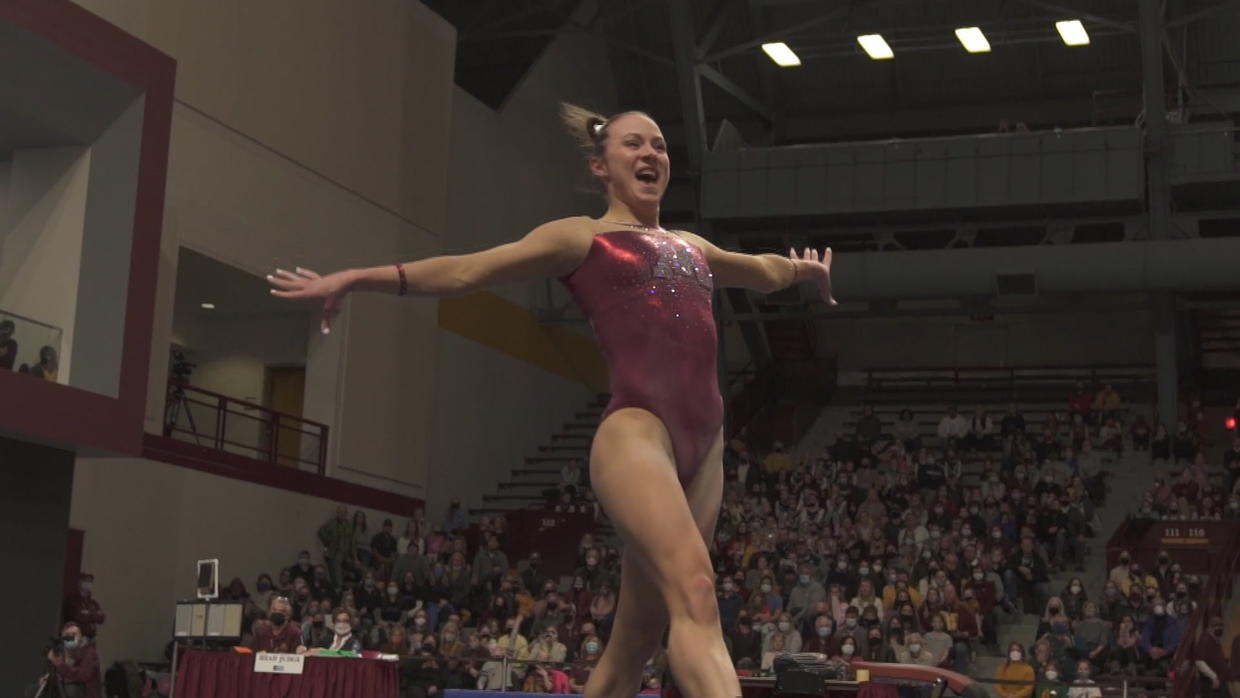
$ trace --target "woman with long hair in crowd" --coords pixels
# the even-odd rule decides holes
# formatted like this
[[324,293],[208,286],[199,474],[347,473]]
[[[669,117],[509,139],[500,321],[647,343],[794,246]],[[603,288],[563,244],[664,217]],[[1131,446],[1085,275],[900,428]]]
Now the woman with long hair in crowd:
[[587,156],[590,172],[604,187],[608,206],[601,218],[573,217],[544,223],[519,240],[479,252],[321,275],[307,269],[279,270],[268,277],[277,297],[322,301],[324,333],[345,296],[353,290],[438,296],[465,293],[497,285],[555,277],[561,279],[591,322],[609,364],[612,397],[591,445],[590,484],[625,545],[614,637],[587,686],[588,696],[621,696],[637,692],[643,666],[669,626],[668,654],[680,690],[690,698],[740,695],[740,687],[722,638],[709,552],[723,492],[723,408],[716,372],[717,332],[710,305],[714,288],[745,287],[768,293],[802,282],[816,282],[828,304],[834,304],[830,281],[831,251],[756,255],[729,252],[692,233],[664,229],[659,223],[660,202],[670,179],[668,145],[657,124],[648,115],[631,110],[608,117],[565,104],[561,116]]

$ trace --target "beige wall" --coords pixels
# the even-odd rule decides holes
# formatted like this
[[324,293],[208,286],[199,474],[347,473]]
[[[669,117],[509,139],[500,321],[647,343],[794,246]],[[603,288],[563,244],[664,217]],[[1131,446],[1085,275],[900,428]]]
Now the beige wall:
[[[74,323],[77,309],[77,280],[80,267],[90,165],[90,151],[77,147],[16,150],[13,154],[9,176],[9,193],[0,212],[0,314],[7,311],[61,329],[59,381],[66,383],[70,380]],[[36,328],[22,323],[14,337],[19,343],[19,355],[14,366],[38,363],[38,352],[43,344],[55,345],[47,328]]]
[[[470,251],[512,241],[548,219],[574,215],[600,215],[603,201],[590,190],[585,166],[557,119],[558,102],[566,99],[604,112],[616,109],[605,44],[588,36],[569,33],[554,40],[497,113],[458,88],[454,93],[449,197],[451,225],[443,243],[445,250]],[[467,506],[479,506],[482,493],[495,493],[494,482],[510,479],[509,473],[594,397],[586,386],[449,332],[441,332],[438,340],[434,442],[428,506],[430,515],[440,516],[447,496],[460,495]],[[541,281],[493,289],[501,297],[529,309],[545,304],[547,284]],[[554,304],[569,299],[558,281],[551,282]],[[576,328],[588,336],[587,326]]]
[[[157,661],[171,636],[174,602],[194,595],[194,561],[219,557],[221,585],[238,576],[253,593],[256,576],[264,571],[276,576],[281,568],[294,563],[299,550],[310,549],[314,563],[322,560],[315,532],[334,512],[336,502],[141,459],[76,459],[69,526],[85,531],[82,569],[96,575],[95,592],[109,618],[100,631],[99,646],[103,667],[119,659]],[[399,531],[410,512],[383,512],[367,509],[367,520],[376,533],[383,518],[392,518]]]
[[[79,3],[176,58],[178,69],[147,417],[147,431],[159,432],[178,252],[181,245],[254,274],[299,265],[323,271],[406,260],[437,253],[446,222],[447,156],[455,46],[455,29],[420,3],[400,0],[247,3],[234,0],[84,0]],[[435,302],[358,296],[349,301],[332,336],[310,339],[305,415],[333,427],[329,461],[350,466],[337,474],[369,484],[386,483],[406,494],[422,495],[427,478],[437,320]]]

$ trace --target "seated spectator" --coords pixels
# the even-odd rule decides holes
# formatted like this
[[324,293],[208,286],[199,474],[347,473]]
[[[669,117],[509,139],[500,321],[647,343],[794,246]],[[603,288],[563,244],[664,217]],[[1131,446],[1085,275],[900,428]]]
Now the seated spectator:
[[1106,384],[1095,396],[1091,406],[1094,424],[1101,424],[1104,420],[1112,418],[1122,407],[1121,397],[1111,384]]
[[1075,391],[1068,401],[1068,412],[1070,417],[1079,416],[1084,419],[1088,417],[1093,405],[1093,397],[1088,391],[1083,382],[1078,382]]
[[1037,677],[1038,684],[1035,688],[1035,694],[1040,698],[1066,698],[1067,688],[1063,682],[1065,678],[1059,670],[1060,663],[1054,659],[1050,659],[1041,668]]
[[292,653],[304,648],[301,643],[301,629],[299,624],[293,620],[293,611],[288,598],[281,596],[272,598],[266,619],[257,620],[254,624],[254,636],[250,647],[257,652]]
[[730,654],[734,664],[739,669],[755,669],[761,664],[762,654],[762,635],[754,630],[749,614],[742,611],[738,616],[734,629],[727,635],[730,642]]
[[1045,560],[1036,552],[1034,541],[1031,537],[1023,537],[1020,542],[1020,546],[1009,558],[1004,574],[1004,586],[1009,592],[1009,599],[1021,603],[1026,612],[1037,612],[1048,595],[1047,588],[1049,577]]
[[18,344],[13,337],[15,330],[15,323],[8,319],[0,321],[0,369],[12,371],[18,351]]
[[933,666],[937,664],[936,659],[929,650],[925,647],[922,636],[915,632],[906,636],[904,645],[895,651],[895,662],[903,664],[909,664],[925,666]]
[[1171,451],[1176,463],[1192,462],[1197,452],[1197,439],[1184,420],[1180,420],[1177,424],[1176,431],[1171,442]]
[[328,622],[332,615],[330,610],[327,606],[328,602],[324,600],[324,606],[318,608],[311,613],[308,620],[304,619],[301,624],[302,632],[301,646],[308,648],[328,646],[333,636],[334,630],[332,625]]
[[1129,430],[1129,434],[1132,441],[1134,450],[1139,451],[1150,451],[1152,434],[1150,426],[1144,415],[1138,414],[1135,418]]
[[912,411],[906,408],[901,410],[892,430],[893,439],[902,445],[906,451],[913,452],[920,450],[922,446],[920,429]]
[[73,621],[68,621],[62,625],[60,638],[63,643],[63,649],[54,648],[48,651],[47,657],[55,683],[63,686],[64,693],[55,692],[56,695],[79,696],[86,698],[102,698],[103,692],[99,657],[92,639],[84,635],[79,625]]
[[547,627],[534,642],[528,645],[524,658],[532,661],[560,663],[566,661],[567,651],[566,646],[558,641],[558,631],[553,627]]
[[812,578],[812,569],[810,565],[802,563],[799,568],[797,584],[793,587],[789,595],[787,608],[794,624],[800,624],[807,613],[809,613],[818,602],[826,600],[826,592],[821,584]]
[[1161,599],[1156,599],[1152,608],[1153,616],[1144,623],[1140,643],[1142,650],[1147,657],[1147,670],[1156,674],[1165,674],[1171,663],[1171,659],[1178,647],[1187,623],[1187,613],[1177,618],[1169,616],[1166,611],[1166,606]]
[[1090,678],[1092,671],[1090,661],[1082,659],[1077,664],[1076,677],[1067,693],[1067,698],[1102,698],[1102,692],[1095,681]]
[[310,582],[314,579],[314,569],[311,563],[311,558],[309,550],[303,550],[299,553],[297,562],[288,568],[289,578],[294,584],[299,580]]
[[1099,617],[1098,612],[1098,605],[1092,601],[1086,601],[1082,606],[1081,618],[1072,624],[1073,645],[1077,652],[1085,655],[1085,659],[1095,666],[1100,667],[1105,666],[1107,659],[1107,652],[1111,643],[1111,624]]
[[763,463],[765,471],[767,476],[774,476],[780,473],[790,470],[792,466],[792,459],[790,455],[785,452],[783,442],[776,440],[772,446],[772,450],[767,456]]
[[1025,661],[1025,654],[1023,646],[1019,643],[1014,642],[1009,644],[1007,659],[996,671],[996,679],[1000,682],[996,686],[996,692],[1000,698],[1031,698],[1034,686],[1028,683],[1014,684],[1007,684],[1002,682],[1007,681],[1032,682],[1036,679],[1034,668]]
[[396,655],[403,660],[411,656],[412,652],[404,627],[398,624],[391,624],[385,628],[385,641],[379,645],[378,651],[384,654]]
[[933,661],[932,665],[944,668],[950,667],[954,642],[952,637],[947,632],[947,625],[945,617],[940,613],[935,613],[930,619],[930,630],[922,637],[925,648]]
[[1111,652],[1109,657],[1107,673],[1118,674],[1134,674],[1144,665],[1146,657],[1140,646],[1141,637],[1136,625],[1135,618],[1131,615],[1125,615],[1121,619],[1116,629]]
[[882,423],[874,413],[873,405],[864,405],[862,414],[858,419],[856,427],[857,436],[859,440],[867,450],[873,446],[880,438],[882,433]]
[[590,635],[583,640],[577,661],[586,665],[576,667],[570,671],[570,686],[574,693],[583,693],[589,678],[604,649],[603,643],[597,635]]
[[786,647],[786,641],[782,634],[777,633],[769,636],[769,643],[762,653],[762,657],[759,669],[764,672],[769,672],[773,671],[773,662],[775,657],[786,651],[793,651]]
[[948,412],[940,421],[937,428],[937,434],[940,444],[944,448],[954,449],[958,447],[959,441],[968,436],[971,424],[969,420],[958,414],[955,405],[948,407]]
[[979,405],[969,422],[968,434],[964,437],[962,445],[963,450],[989,450],[993,448],[994,425],[992,420],[983,407]]

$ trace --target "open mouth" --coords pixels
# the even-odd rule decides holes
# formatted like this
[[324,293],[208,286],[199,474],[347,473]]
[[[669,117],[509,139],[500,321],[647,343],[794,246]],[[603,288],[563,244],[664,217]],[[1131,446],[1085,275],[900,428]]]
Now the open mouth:
[[658,182],[659,178],[658,172],[656,170],[648,168],[643,168],[636,172],[635,176],[638,181],[648,184],[654,184]]

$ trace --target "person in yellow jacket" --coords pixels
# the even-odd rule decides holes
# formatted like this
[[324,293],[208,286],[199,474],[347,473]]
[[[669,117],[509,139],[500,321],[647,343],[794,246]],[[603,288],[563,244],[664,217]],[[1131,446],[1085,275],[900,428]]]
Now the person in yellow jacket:
[[1007,684],[1003,681],[1013,681],[1032,682],[1035,678],[1034,668],[1025,661],[1025,652],[1023,647],[1020,643],[1014,642],[1009,644],[1007,661],[1000,665],[996,671],[996,678],[999,682],[996,687],[999,698],[1030,698],[1035,687],[1031,684]]

